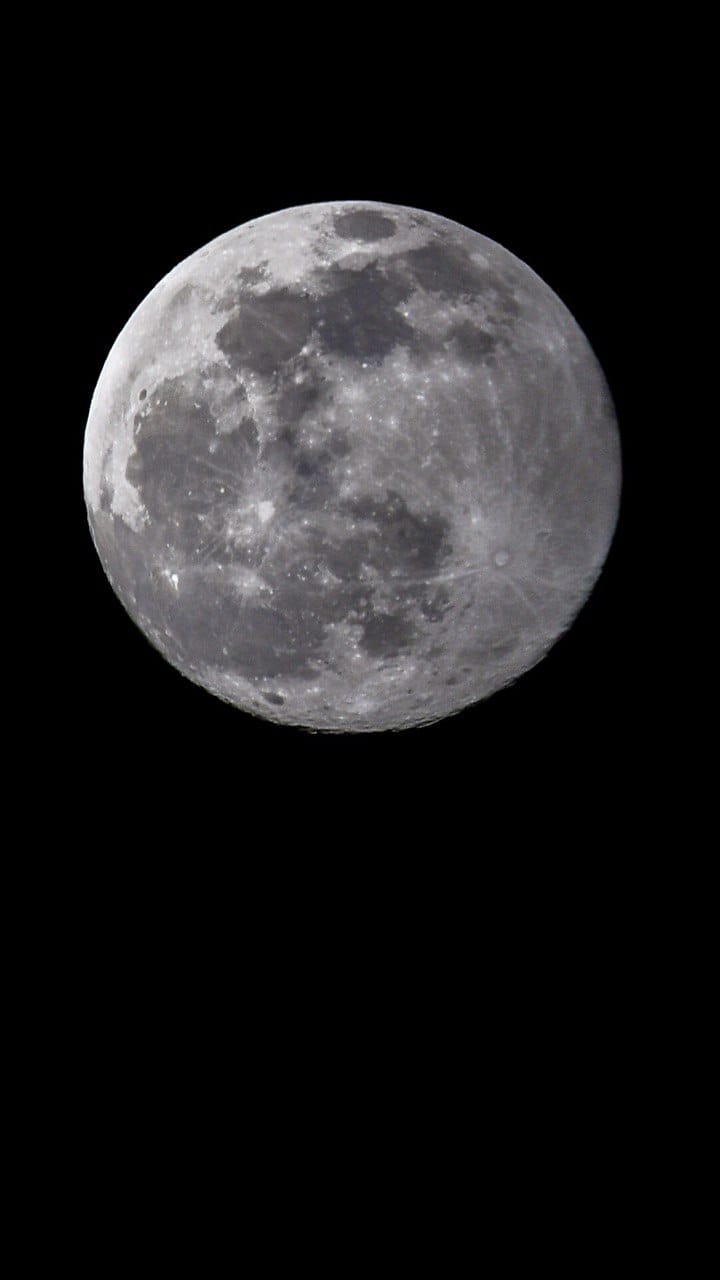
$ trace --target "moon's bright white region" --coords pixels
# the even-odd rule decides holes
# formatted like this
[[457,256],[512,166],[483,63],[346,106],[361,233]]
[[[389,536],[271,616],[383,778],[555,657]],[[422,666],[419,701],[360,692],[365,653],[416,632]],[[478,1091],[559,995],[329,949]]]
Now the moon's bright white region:
[[292,208],[239,226],[192,255],[158,283],[128,321],[107,358],[94,395],[85,437],[84,481],[91,531],[106,574],[131,617],[174,667],[218,697],[275,721],[334,731],[399,729],[434,721],[492,694],[538,662],[569,625],[593,587],[610,545],[618,510],[621,475],[618,429],[605,379],[587,340],[561,300],[520,259],[480,234],[434,214],[392,205],[345,201]]

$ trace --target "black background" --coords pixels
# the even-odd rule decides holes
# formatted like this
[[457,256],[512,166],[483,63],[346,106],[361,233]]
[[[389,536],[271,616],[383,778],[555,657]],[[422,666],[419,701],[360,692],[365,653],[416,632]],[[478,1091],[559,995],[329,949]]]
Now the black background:
[[[235,827],[234,848],[245,849],[248,829],[257,826],[270,844],[343,846],[358,839],[373,855],[382,846],[408,851],[431,839],[452,858],[477,848],[560,842],[582,855],[602,829],[640,818],[638,771],[649,741],[647,670],[638,659],[643,629],[643,527],[652,425],[643,391],[644,366],[638,336],[648,319],[643,280],[649,190],[654,180],[645,93],[637,77],[637,52],[578,33],[568,47],[527,32],[520,48],[505,38],[424,30],[419,47],[381,38],[382,19],[363,17],[364,35],[337,29],[331,58],[303,22],[282,23],[277,58],[267,42],[222,48],[187,33],[176,47],[123,42],[123,54],[66,78],[56,120],[48,123],[54,194],[62,215],[69,308],[64,311],[63,395],[58,430],[73,590],[61,587],[66,680],[42,713],[46,750],[72,758],[78,789],[126,795],[109,806],[124,826],[140,808],[162,828],[191,820],[209,833],[217,820]],[[245,220],[294,204],[358,197],[428,209],[494,238],[531,266],[563,299],[588,337],[607,376],[620,423],[624,475],[620,521],[601,579],[572,628],[537,667],[489,700],[427,728],[377,735],[322,735],[273,725],[227,706],[176,673],[132,624],[105,579],[87,529],[81,482],[82,439],[91,395],[107,353],[132,311],[168,270],[207,241]]]
[[[656,317],[647,278],[675,271],[671,237],[654,244],[676,171],[670,118],[676,58],[656,48],[659,18],[633,38],[624,19],[596,10],[535,17],[514,7],[502,32],[484,11],[402,11],[394,33],[390,9],[284,12],[185,12],[178,6],[152,34],[149,9],[38,16],[36,39],[6,55],[23,70],[7,135],[23,127],[22,154],[34,180],[32,260],[39,278],[28,342],[48,414],[26,477],[45,471],[59,518],[41,516],[31,579],[42,619],[14,632],[26,734],[13,744],[24,790],[22,821],[10,845],[29,887],[7,902],[23,936],[10,961],[29,1035],[17,1037],[33,1090],[45,1148],[24,1143],[59,1203],[73,1157],[89,1171],[68,1218],[74,1250],[92,1219],[119,1250],[146,1183],[146,1212],[185,1246],[186,1226],[162,1218],[158,1202],[176,1167],[193,1200],[207,1171],[217,1217],[247,1222],[233,1201],[274,1214],[267,1241],[285,1231],[315,1158],[335,1174],[365,1160],[394,1217],[402,1182],[426,1212],[402,1238],[426,1244],[439,1220],[441,1257],[468,1224],[486,1249],[488,1203],[504,1217],[503,1256],[521,1240],[573,1260],[573,1223],[594,1259],[626,1247],[612,1238],[635,1219],[643,1253],[666,1229],[641,1213],[646,1162],[665,1168],[674,1082],[657,1076],[672,1040],[690,1041],[667,1022],[692,985],[680,983],[679,851],[662,857],[671,788],[658,783],[654,765],[673,737],[653,667],[663,624],[647,639],[648,567],[658,551],[651,496],[671,425],[651,395],[668,342],[647,353]],[[288,205],[335,199],[378,199],[434,211],[495,239],[532,267],[564,300],[588,337],[609,379],[622,435],[624,484],[619,527],[602,576],[575,624],[536,668],[483,704],[428,728],[384,735],[317,736],[248,717],[187,682],[152,649],[116,601],[89,538],[82,492],[82,440],[91,396],[111,344],[135,307],[174,264],[229,227]],[[304,1229],[315,1249],[335,1211],[333,1187],[320,1186]],[[350,1244],[378,1220],[362,1192],[338,1213]],[[254,1197],[238,1196],[227,1163],[250,1175]],[[220,1133],[226,1157],[187,1153]],[[452,1232],[441,1224],[443,1187],[453,1202]],[[123,1193],[113,1200],[104,1172],[118,1169]],[[666,339],[677,333],[665,310],[658,319]],[[253,1121],[262,1141],[247,1155]]]

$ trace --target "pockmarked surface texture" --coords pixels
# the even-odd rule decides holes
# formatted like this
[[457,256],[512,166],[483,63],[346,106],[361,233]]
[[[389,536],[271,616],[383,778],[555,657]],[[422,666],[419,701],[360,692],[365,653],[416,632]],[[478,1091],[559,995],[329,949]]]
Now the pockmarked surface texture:
[[576,615],[600,572],[616,524],[621,478],[618,432],[605,378],[587,341],[563,303],[528,267],[493,241],[446,219],[407,207],[347,201],[293,208],[242,225],[197,251],[162,280],[133,314],[108,356],[92,402],[85,440],[84,481],[91,531],[105,571],[128,613],[164,656],[189,678],[246,711],[280,722],[334,731],[384,730],[432,722],[494,693],[539,661]]

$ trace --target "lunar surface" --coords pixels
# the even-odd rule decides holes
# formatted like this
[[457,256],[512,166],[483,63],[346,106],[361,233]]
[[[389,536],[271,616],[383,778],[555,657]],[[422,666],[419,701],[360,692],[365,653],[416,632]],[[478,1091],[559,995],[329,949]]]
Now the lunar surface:
[[240,709],[279,722],[338,732],[398,729],[432,722],[491,695],[537,663],[571,622],[593,587],[609,548],[617,516],[621,478],[618,432],[606,381],[588,342],[560,299],[521,260],[480,234],[431,213],[385,204],[341,201],[293,208],[247,223],[213,241],[171,271],[136,309],[108,355],[93,398],[85,437],[84,484],[92,536],[110,582],[131,617],[166,658],[187,677]]

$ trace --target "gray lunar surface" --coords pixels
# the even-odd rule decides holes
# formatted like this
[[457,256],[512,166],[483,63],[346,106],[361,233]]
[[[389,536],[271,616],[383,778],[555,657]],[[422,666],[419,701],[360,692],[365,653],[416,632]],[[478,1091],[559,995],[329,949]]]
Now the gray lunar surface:
[[618,432],[606,381],[588,342],[562,302],[526,265],[496,243],[440,216],[395,205],[345,201],[292,208],[239,226],[190,256],[161,281],[134,312],[107,358],[94,395],[85,436],[84,484],[91,531],[106,574],[128,613],[169,662],[196,683],[244,710],[275,721],[331,731],[394,730],[434,721],[492,694],[538,662],[573,619],[593,587],[610,545],[618,513],[621,473]]

